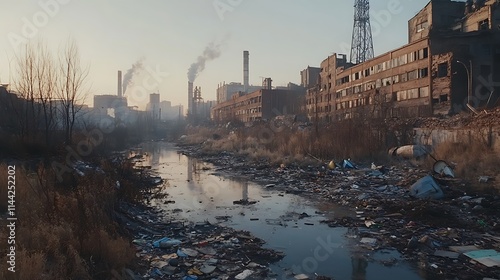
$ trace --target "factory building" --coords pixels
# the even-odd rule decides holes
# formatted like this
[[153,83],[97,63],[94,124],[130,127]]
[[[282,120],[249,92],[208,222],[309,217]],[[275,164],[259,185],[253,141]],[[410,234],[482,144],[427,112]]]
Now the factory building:
[[239,121],[248,124],[256,121],[269,120],[277,116],[284,115],[296,115],[301,114],[304,102],[305,91],[303,88],[299,89],[272,89],[270,87],[246,94],[241,92],[232,96],[231,100],[218,104],[211,109],[211,117],[213,121],[220,123],[232,121]]
[[432,0],[408,22],[408,44],[356,65],[348,63],[344,55],[334,54],[325,59],[321,64],[318,83],[307,91],[306,100],[306,111],[309,119],[313,121],[328,122],[358,117],[373,118],[430,116],[437,114],[451,114],[466,110],[487,106],[494,106],[499,98],[499,90],[496,81],[500,81],[500,17],[499,2],[495,0],[458,2],[449,0]]

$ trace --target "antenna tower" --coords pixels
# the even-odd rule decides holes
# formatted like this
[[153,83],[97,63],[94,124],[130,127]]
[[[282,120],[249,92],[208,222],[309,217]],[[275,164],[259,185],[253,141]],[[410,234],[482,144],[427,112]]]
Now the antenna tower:
[[350,62],[356,64],[361,63],[374,57],[373,43],[371,29],[369,14],[369,0],[355,0],[355,4],[354,23],[352,37],[351,49],[350,58]]

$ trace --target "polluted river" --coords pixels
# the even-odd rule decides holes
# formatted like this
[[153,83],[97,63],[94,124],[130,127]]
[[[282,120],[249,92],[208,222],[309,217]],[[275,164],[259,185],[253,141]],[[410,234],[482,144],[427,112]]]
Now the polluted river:
[[285,255],[281,260],[270,265],[275,279],[293,279],[297,275],[306,275],[312,279],[319,275],[330,277],[335,279],[426,279],[425,273],[416,266],[404,260],[397,250],[390,248],[375,250],[371,249],[369,239],[359,237],[360,228],[330,227],[320,221],[348,217],[356,217],[356,209],[351,209],[331,203],[319,202],[296,194],[288,193],[274,189],[272,185],[260,185],[247,179],[235,177],[227,170],[180,153],[174,144],[162,142],[150,142],[140,145],[140,153],[146,156],[137,165],[148,166],[165,181],[161,192],[167,194],[166,198],[150,200],[150,205],[162,211],[165,220],[216,224],[234,229],[247,231],[266,242],[263,247],[281,252]]

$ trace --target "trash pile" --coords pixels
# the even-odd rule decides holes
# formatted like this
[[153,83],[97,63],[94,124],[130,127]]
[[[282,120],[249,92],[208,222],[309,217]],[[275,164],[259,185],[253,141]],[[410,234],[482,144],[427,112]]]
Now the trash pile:
[[[423,170],[402,162],[401,166],[378,166],[373,162],[369,168],[358,165],[347,159],[337,163],[333,161],[319,166],[281,165],[277,167],[269,166],[265,160],[249,162],[245,157],[226,152],[215,155],[205,155],[195,147],[184,147],[184,153],[202,159],[215,165],[215,173],[224,175],[244,178],[287,194],[298,194],[351,207],[356,210],[356,216],[322,221],[332,227],[344,227],[356,229],[360,245],[371,251],[390,248],[394,248],[403,254],[406,259],[412,260],[436,279],[481,279],[486,276],[497,279],[500,274],[500,218],[497,213],[500,209],[500,197],[493,194],[484,194],[466,193],[456,187],[463,187],[464,182],[455,177],[452,169],[446,162],[437,160],[432,170]],[[414,155],[417,150],[412,148],[405,150]]]
[[126,229],[137,238],[132,241],[137,250],[136,256],[141,260],[136,279],[181,279],[185,280],[208,279],[267,279],[272,273],[268,267],[270,263],[276,262],[285,257],[282,253],[262,247],[264,241],[244,231],[237,231],[230,228],[208,223],[165,222],[161,218],[161,212],[148,207],[140,208],[122,202],[121,209],[126,209],[119,214],[119,219]]

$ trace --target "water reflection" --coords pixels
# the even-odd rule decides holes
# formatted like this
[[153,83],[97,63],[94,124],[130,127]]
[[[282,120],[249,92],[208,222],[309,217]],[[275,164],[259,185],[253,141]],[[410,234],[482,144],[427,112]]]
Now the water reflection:
[[[173,146],[166,143],[147,143],[142,148],[147,155],[144,165],[149,165],[169,182],[163,189],[175,203],[166,204],[161,201],[152,201],[153,205],[167,211],[166,219],[183,219],[194,222],[202,222],[207,221],[242,230],[247,230],[266,241],[266,247],[283,251],[286,255],[283,260],[271,266],[281,279],[294,279],[285,277],[288,271],[307,273],[311,276],[315,273],[341,279],[363,280],[378,279],[387,279],[382,275],[391,275],[393,279],[406,279],[417,280],[422,278],[406,264],[402,262],[396,267],[386,267],[357,252],[359,238],[345,238],[353,233],[344,228],[331,228],[319,222],[325,219],[335,219],[346,216],[355,216],[352,210],[334,204],[313,202],[301,197],[262,187],[246,180],[238,180],[212,174],[214,167],[201,161],[178,154]],[[257,201],[255,205],[236,205],[232,203],[239,200]],[[322,248],[321,260],[315,254],[317,248]],[[334,244],[330,248],[324,244]],[[221,220],[216,217],[229,217]],[[323,258],[327,252],[327,258]]]

